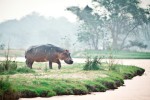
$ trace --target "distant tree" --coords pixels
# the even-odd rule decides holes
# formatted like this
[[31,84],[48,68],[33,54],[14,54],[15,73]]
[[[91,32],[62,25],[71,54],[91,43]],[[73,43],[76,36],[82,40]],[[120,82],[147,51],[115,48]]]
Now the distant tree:
[[140,7],[139,6],[139,0],[93,0],[93,1],[98,3],[100,7],[101,6],[104,7],[109,13],[109,19],[105,21],[106,23],[106,28],[109,30],[112,37],[112,45],[113,49],[123,49],[127,40],[127,38],[131,35],[133,35],[130,33],[133,33],[134,29],[138,27],[138,26],[143,24],[144,23],[148,23],[149,18],[148,17],[147,15],[149,15],[149,10],[144,9]]
[[[112,40],[112,49],[124,49],[125,46],[126,48],[126,44],[130,39],[131,37],[137,35],[137,33],[135,31],[139,26],[144,24],[148,24],[150,17],[149,15],[150,11],[149,9],[144,9],[139,6],[140,3],[139,0],[94,0],[91,2],[96,3],[96,6],[92,7],[86,6],[86,7],[82,9],[78,7],[70,7],[66,9],[72,12],[76,15],[78,16],[79,20],[83,21],[84,27],[81,27],[82,30],[78,33],[78,37],[79,41],[83,42],[87,42],[87,43],[90,47],[91,45],[95,48],[93,49],[98,49],[99,43],[102,38],[104,41],[104,37],[107,36],[107,37],[111,36]],[[98,14],[101,13],[98,9],[102,7],[107,11],[107,14]],[[105,44],[103,41],[103,45]],[[105,48],[104,45],[103,48]]]
[[[5,46],[5,44],[1,43],[3,41],[0,41],[0,50],[4,50]],[[0,34],[0,40],[2,40],[2,34]]]
[[80,27],[80,31],[78,33],[78,38],[79,42],[83,42],[87,44],[90,47],[96,49],[94,50],[98,50],[99,43],[100,37],[100,32],[101,34],[100,29],[101,31],[100,26],[100,21],[103,22],[100,20],[99,19],[100,16],[97,14],[93,14],[93,9],[88,6],[87,6],[83,9],[78,8],[80,7],[72,6],[74,7],[70,7],[66,9],[72,12],[76,15],[78,16],[79,20],[83,21],[82,22],[81,26]]
[[62,43],[61,41],[62,44],[61,45],[62,47],[67,49],[70,50],[71,46],[71,41],[69,37],[65,36],[62,38],[61,37]]
[[0,44],[0,50],[4,50],[5,48],[5,44]]
[[129,40],[130,44],[131,47],[136,46],[137,47],[146,49],[147,47],[147,45],[142,42],[140,42],[136,40],[134,41],[130,41]]

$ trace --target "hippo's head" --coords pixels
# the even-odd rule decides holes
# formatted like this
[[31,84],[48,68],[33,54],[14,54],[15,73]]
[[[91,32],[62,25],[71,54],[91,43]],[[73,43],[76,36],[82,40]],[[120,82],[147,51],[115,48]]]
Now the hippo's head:
[[65,63],[69,64],[73,64],[73,61],[68,50],[65,50],[61,53],[60,58],[60,59],[65,61]]

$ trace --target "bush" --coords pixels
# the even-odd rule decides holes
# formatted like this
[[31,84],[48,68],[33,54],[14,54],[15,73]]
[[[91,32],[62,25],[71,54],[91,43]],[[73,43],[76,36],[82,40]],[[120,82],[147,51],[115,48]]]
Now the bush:
[[98,58],[97,56],[92,60],[88,57],[87,56],[87,61],[83,68],[83,70],[99,70],[101,68],[99,68],[101,64],[101,58]]
[[5,78],[6,79],[2,78],[0,80],[0,100],[17,100],[18,98],[18,96],[15,90],[14,88],[13,90],[13,88],[10,81],[9,82],[9,77]]
[[5,68],[1,62],[0,64],[0,72],[4,72],[5,70]]
[[9,78],[8,77],[5,79],[1,78],[0,81],[0,95],[3,95],[4,93],[4,92],[12,90],[11,89],[11,85],[9,81],[8,80]]
[[13,71],[17,69],[17,62],[8,60],[1,62],[0,65],[0,72],[11,71]]

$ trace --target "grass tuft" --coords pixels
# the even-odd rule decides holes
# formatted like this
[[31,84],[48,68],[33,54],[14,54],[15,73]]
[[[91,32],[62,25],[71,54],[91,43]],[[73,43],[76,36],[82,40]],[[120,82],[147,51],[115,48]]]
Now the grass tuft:
[[25,66],[25,67],[18,68],[16,71],[19,73],[35,73],[35,71],[34,70],[29,68]]
[[101,59],[96,56],[96,58],[95,56],[93,60],[91,60],[88,56],[87,59],[85,66],[84,64],[83,70],[99,70],[100,69],[101,61],[100,62]]

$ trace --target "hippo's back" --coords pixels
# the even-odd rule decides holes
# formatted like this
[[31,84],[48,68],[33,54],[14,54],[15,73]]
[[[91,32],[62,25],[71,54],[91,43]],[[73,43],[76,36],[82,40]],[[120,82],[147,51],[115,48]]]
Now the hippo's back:
[[25,58],[28,59],[35,61],[42,61],[48,59],[48,57],[55,53],[57,48],[57,47],[51,44],[47,44],[45,45],[33,46],[28,49],[27,50],[25,53]]

